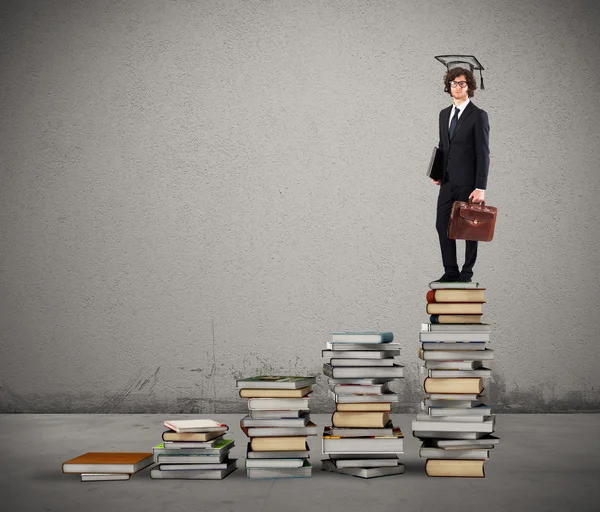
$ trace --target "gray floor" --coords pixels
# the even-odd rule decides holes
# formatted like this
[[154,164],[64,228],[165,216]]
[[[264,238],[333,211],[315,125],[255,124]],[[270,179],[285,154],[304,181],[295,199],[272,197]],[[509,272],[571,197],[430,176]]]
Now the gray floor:
[[[320,439],[314,436],[309,442],[314,470],[311,479],[248,481],[242,468],[246,439],[239,428],[240,415],[203,415],[229,424],[236,447],[232,450],[240,468],[223,481],[153,481],[147,469],[133,476],[130,481],[81,483],[78,476],[61,474],[61,462],[89,451],[151,451],[151,447],[160,442],[163,420],[172,418],[159,415],[0,415],[0,439],[2,446],[2,477],[0,481],[1,511],[116,511],[123,510],[219,512],[232,511],[256,512],[309,511],[378,511],[441,510],[445,512],[478,510],[487,511],[600,511],[600,414],[560,415],[498,415],[497,434],[503,439],[485,466],[486,479],[437,479],[425,477],[423,461],[418,458],[419,442],[410,435],[411,415],[394,415],[393,420],[405,433],[405,454],[401,456],[406,468],[406,474],[369,480],[320,471]],[[321,427],[329,422],[329,415],[315,414],[312,419]]]

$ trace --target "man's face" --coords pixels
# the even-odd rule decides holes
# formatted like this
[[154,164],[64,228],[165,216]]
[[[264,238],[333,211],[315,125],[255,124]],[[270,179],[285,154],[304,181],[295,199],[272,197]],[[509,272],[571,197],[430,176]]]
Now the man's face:
[[456,100],[460,102],[465,101],[468,97],[468,87],[466,77],[463,75],[458,75],[450,84],[450,89],[452,97]]

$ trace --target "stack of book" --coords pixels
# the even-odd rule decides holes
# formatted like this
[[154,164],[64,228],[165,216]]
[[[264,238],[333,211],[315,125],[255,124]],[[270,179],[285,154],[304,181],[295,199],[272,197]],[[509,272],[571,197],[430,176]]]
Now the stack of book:
[[154,460],[159,465],[151,470],[150,475],[153,479],[205,479],[220,480],[236,470],[236,460],[229,457],[230,450],[234,445],[233,440],[223,438],[228,429],[228,425],[208,419],[193,419],[191,420],[177,420],[165,421],[164,425],[168,430],[162,433],[163,443],[153,447]]
[[137,472],[146,467],[153,464],[153,453],[113,452],[89,452],[68,461],[62,463],[62,472],[80,474],[81,481],[104,481],[129,480],[132,474]]
[[426,459],[425,469],[428,476],[473,477],[484,477],[484,462],[488,459],[490,450],[500,441],[493,434],[495,426],[495,417],[484,400],[483,391],[491,376],[489,365],[494,356],[493,350],[487,347],[490,339],[490,325],[481,322],[485,288],[479,288],[478,283],[446,283],[432,282],[427,293],[427,312],[430,316],[430,323],[421,324],[419,358],[423,361],[420,370],[426,395],[421,405],[423,410],[412,423],[413,435],[423,441],[420,451],[420,457]]
[[248,479],[312,477],[312,467],[309,460],[308,436],[317,435],[317,427],[310,419],[309,401],[313,386],[316,382],[316,377],[292,376],[258,376],[236,380],[240,397],[248,399],[249,414],[242,419],[240,423],[242,429],[249,438],[245,464]]
[[328,394],[335,401],[336,409],[332,416],[331,425],[324,428],[321,451],[330,457],[322,461],[322,470],[366,478],[370,478],[404,473],[404,468],[397,455],[403,453],[403,435],[400,429],[394,426],[390,417],[392,403],[398,401],[398,395],[389,387],[392,380],[403,378],[403,367],[394,360],[400,353],[399,345],[393,342],[393,332],[343,332],[331,333],[332,338],[321,355],[329,360],[323,366],[323,372],[327,378]]

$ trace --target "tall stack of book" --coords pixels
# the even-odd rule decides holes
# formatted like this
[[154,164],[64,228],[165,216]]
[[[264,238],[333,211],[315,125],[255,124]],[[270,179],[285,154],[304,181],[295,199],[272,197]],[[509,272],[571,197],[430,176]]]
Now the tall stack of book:
[[236,384],[239,389],[240,397],[248,398],[249,414],[242,419],[240,423],[242,429],[249,438],[245,464],[248,479],[312,477],[312,466],[309,461],[308,436],[317,435],[317,427],[310,419],[309,401],[313,386],[316,382],[316,377],[292,376],[258,376],[236,380]]
[[332,338],[321,355],[329,360],[323,366],[323,372],[327,378],[328,394],[335,401],[336,409],[332,416],[331,425],[324,428],[321,451],[330,457],[322,461],[322,470],[366,478],[370,478],[404,473],[404,468],[397,455],[403,453],[403,435],[400,429],[394,426],[390,417],[392,403],[398,401],[398,394],[390,388],[390,382],[403,377],[403,367],[394,360],[400,353],[399,344],[393,342],[393,332],[341,332],[332,334]]
[[490,406],[485,404],[483,395],[484,389],[491,376],[489,365],[494,356],[493,350],[487,347],[490,339],[490,325],[481,322],[485,288],[479,288],[479,283],[446,283],[432,282],[427,293],[427,312],[430,316],[430,323],[421,324],[419,357],[422,361],[421,371],[426,395],[421,405],[423,410],[412,423],[413,435],[423,441],[420,451],[420,457],[426,459],[425,469],[428,476],[469,477],[484,477],[484,463],[489,457],[489,452],[500,440],[494,436],[495,419]]
[[208,419],[193,419],[191,420],[177,420],[165,421],[164,425],[168,430],[162,433],[163,443],[155,446],[153,450],[154,460],[158,465],[150,471],[151,479],[208,479],[219,480],[224,478],[236,469],[236,459],[229,458],[229,453],[235,441],[224,438],[228,425]]

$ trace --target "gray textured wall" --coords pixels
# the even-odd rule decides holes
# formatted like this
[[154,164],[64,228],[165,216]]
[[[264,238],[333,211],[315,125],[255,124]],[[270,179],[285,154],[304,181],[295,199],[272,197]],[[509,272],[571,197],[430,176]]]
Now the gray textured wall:
[[[489,0],[315,1],[18,1],[1,3],[0,58],[0,412],[244,412],[246,402],[237,396],[234,378],[260,373],[318,374],[322,366],[320,354],[331,330],[392,329],[402,344],[406,374],[400,411],[413,411],[421,395],[417,375],[417,331],[424,320],[426,284],[442,272],[433,219],[437,189],[423,176],[432,146],[437,142],[437,115],[451,100],[440,88],[444,68],[432,56],[452,52],[475,54],[485,66],[485,91],[477,91],[475,102],[490,113],[492,159],[487,201],[501,209],[494,242],[482,245],[475,275],[488,290],[484,318],[493,324],[494,382],[488,394],[500,410],[527,411],[600,410],[599,244],[600,76],[598,65],[600,10],[598,1]],[[315,394],[314,411],[333,409],[321,386]]]

